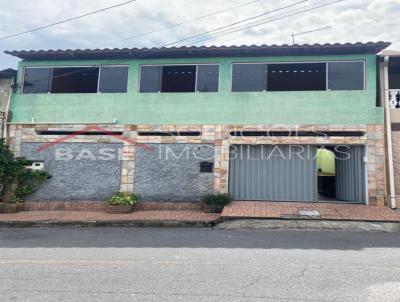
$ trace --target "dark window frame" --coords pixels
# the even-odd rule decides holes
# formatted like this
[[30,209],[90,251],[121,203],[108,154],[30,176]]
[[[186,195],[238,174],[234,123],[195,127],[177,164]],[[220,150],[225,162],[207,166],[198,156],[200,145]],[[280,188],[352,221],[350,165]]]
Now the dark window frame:
[[[54,69],[61,68],[97,68],[99,69],[97,81],[97,87],[96,92],[86,94],[108,94],[108,92],[100,92],[100,83],[102,68],[119,67],[127,67],[127,71],[126,90],[125,92],[110,92],[113,93],[128,93],[129,87],[129,77],[130,77],[129,73],[130,65],[126,64],[112,64],[108,65],[106,64],[104,65],[64,65],[34,66],[24,66],[22,70],[22,79],[20,87],[20,94],[34,94],[36,93],[26,93],[24,92],[26,69],[51,69],[51,74],[49,80],[49,92],[37,93],[36,94],[61,94],[59,93],[52,93],[52,88]],[[64,93],[67,94],[81,94],[79,93]]]
[[[113,64],[109,65],[99,65],[100,71],[99,69],[99,73],[98,84],[97,93],[103,94],[116,93],[128,93],[129,87],[129,79],[130,75],[129,74],[130,66],[127,64]],[[101,93],[100,88],[102,73],[102,68],[113,68],[111,67],[120,68],[127,68],[127,70],[126,83],[124,83],[126,87],[125,91],[123,92],[102,92]]]
[[[359,59],[361,60],[337,60],[315,61],[272,61],[264,62],[266,61],[254,62],[231,62],[231,78],[230,93],[249,93],[254,92],[258,93],[262,92],[266,93],[271,92],[269,93],[292,92],[299,92],[297,91],[268,91],[268,81],[267,84],[266,90],[254,91],[233,91],[233,66],[236,64],[246,64],[250,65],[255,64],[266,64],[268,70],[268,65],[275,64],[308,64],[319,63],[325,64],[325,75],[326,83],[325,90],[317,90],[319,91],[314,90],[313,92],[318,92],[328,91],[326,92],[335,91],[367,91],[367,74],[366,70],[367,64],[366,60]],[[363,89],[357,90],[329,90],[329,63],[363,63]]]
[[[233,63],[232,65],[231,72],[231,92],[258,92],[262,91],[265,92],[267,91],[268,81],[268,64],[262,62],[258,63],[259,62],[256,62],[247,64],[245,63],[241,64],[237,64]],[[234,85],[235,81],[241,76],[236,76],[235,69],[237,67],[241,65],[248,65],[246,66],[253,65],[258,65],[260,70],[261,69],[265,69],[262,81],[259,82],[260,79],[255,80],[249,79],[246,80],[245,83],[250,82],[252,83],[249,87],[249,89],[246,89],[242,90],[243,86],[236,87],[234,91]],[[261,84],[263,88],[262,90],[255,90],[251,89],[250,86],[254,84],[254,82],[257,82],[257,84]]]
[[52,69],[51,84],[49,93],[52,94],[93,94],[98,92],[100,69],[98,66],[92,67],[88,67],[53,67]]
[[[327,84],[327,90],[330,91],[365,91],[367,88],[366,64],[366,60],[361,61],[353,60],[348,60],[346,61],[327,61],[326,64],[326,70],[327,78],[326,76]],[[337,63],[362,63],[363,81],[362,80],[363,85],[362,89],[332,89],[330,88],[332,83],[330,79],[329,74],[330,73],[329,68],[330,64],[334,64]]]
[[[195,66],[196,68],[195,87],[193,92],[172,92],[175,93],[216,93],[220,92],[221,76],[221,64],[219,63],[180,63],[176,64],[170,63],[172,64],[141,64],[139,65],[138,76],[137,89],[137,93],[172,93],[170,92],[165,92],[161,91],[162,85],[162,76],[161,76],[160,91],[156,92],[143,92],[141,91],[142,69],[144,67],[159,67],[164,68],[162,67],[183,66]],[[207,92],[198,91],[199,66],[208,66],[206,65],[218,66],[218,80],[217,91],[213,91]],[[162,74],[162,68],[161,70],[161,74]]]
[[[53,68],[51,67],[46,66],[42,66],[40,67],[24,67],[23,69],[22,76],[22,80],[20,88],[20,93],[23,94],[46,94],[50,93],[52,81],[53,73]],[[45,92],[25,92],[25,83],[26,79],[27,69],[42,69],[42,70],[46,69],[49,71],[49,75],[48,79],[47,88],[49,91]]]

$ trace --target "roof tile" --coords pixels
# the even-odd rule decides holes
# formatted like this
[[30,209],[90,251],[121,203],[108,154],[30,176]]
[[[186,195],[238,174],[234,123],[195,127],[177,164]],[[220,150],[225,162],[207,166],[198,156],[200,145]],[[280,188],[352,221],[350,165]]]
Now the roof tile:
[[228,56],[239,57],[244,55],[249,56],[277,56],[300,55],[324,55],[359,54],[376,54],[388,47],[392,43],[380,41],[376,42],[337,43],[292,45],[285,44],[281,45],[262,45],[202,46],[164,47],[140,48],[87,49],[45,50],[23,50],[5,51],[5,53],[27,60],[66,60],[89,59],[121,59],[119,58],[134,59],[173,58],[200,57],[219,57]]

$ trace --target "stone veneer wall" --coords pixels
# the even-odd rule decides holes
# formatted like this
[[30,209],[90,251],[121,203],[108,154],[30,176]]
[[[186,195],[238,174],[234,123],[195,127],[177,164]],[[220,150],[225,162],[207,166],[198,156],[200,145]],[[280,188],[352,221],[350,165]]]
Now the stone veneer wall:
[[[156,126],[152,125],[96,125],[110,131],[123,131],[123,152],[120,189],[124,191],[134,191],[134,181],[136,148],[143,147],[147,144],[177,144],[181,143],[190,144],[215,144],[215,158],[213,188],[213,192],[228,192],[229,146],[235,144],[301,144],[332,145],[344,144],[353,145],[367,145],[368,167],[368,193],[369,205],[385,205],[385,176],[384,133],[383,125],[372,125],[312,125],[284,126],[278,127],[274,125],[189,125],[185,126],[171,125]],[[38,135],[34,130],[52,130],[56,131],[67,130],[81,130],[88,125],[13,125],[9,129],[10,145],[15,154],[19,155],[21,151],[21,142],[34,142],[47,143],[56,140],[57,136]],[[301,131],[362,131],[367,133],[360,137],[347,137],[343,136],[333,137],[231,137],[230,131],[265,131],[271,129],[278,131],[296,130]],[[194,137],[182,136],[138,136],[137,133],[147,131],[201,131],[201,136]],[[110,136],[85,136],[79,135],[68,139],[68,142],[84,142],[91,143],[95,142],[102,143],[120,142],[122,138],[117,138]]]
[[205,162],[213,163],[214,159],[214,144],[148,144],[149,148],[136,148],[136,159],[135,180],[134,184],[135,192],[141,196],[141,201],[158,202],[200,202],[203,196],[212,193],[213,187],[213,173],[205,173],[200,172],[200,163]]
[[[40,152],[36,150],[43,145],[40,143],[34,143],[22,142],[21,147],[21,155],[32,161],[43,161],[45,169],[51,176],[38,190],[26,198],[27,201],[80,201],[84,200],[99,201],[103,201],[120,189],[121,163],[118,158],[119,149],[122,149],[122,143],[76,143],[64,142],[57,145],[59,151],[68,152],[61,156],[61,160],[57,160],[54,148],[48,148]],[[106,150],[111,157],[102,157],[101,150]],[[70,158],[78,158],[80,155],[79,160],[71,161]],[[83,149],[85,153],[81,153]],[[105,158],[108,160],[101,160]]]

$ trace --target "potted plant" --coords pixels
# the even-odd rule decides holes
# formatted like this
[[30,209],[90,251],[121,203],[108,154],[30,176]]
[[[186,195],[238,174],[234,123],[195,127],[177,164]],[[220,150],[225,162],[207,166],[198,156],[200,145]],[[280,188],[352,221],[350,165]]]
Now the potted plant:
[[0,139],[0,212],[5,213],[15,213],[23,210],[24,207],[23,202],[24,197],[33,193],[46,179],[51,178],[47,172],[39,170],[34,170],[27,168],[31,163],[24,158],[15,158],[9,148],[5,143],[4,139]]
[[133,211],[139,199],[138,195],[132,193],[124,192],[119,191],[119,192],[114,193],[107,201],[106,206],[106,212],[110,214],[116,214],[129,213]]
[[203,200],[204,206],[204,212],[207,213],[221,213],[225,205],[229,204],[232,200],[231,198],[228,194],[222,193],[218,193],[216,194],[209,194],[205,196],[204,196]]

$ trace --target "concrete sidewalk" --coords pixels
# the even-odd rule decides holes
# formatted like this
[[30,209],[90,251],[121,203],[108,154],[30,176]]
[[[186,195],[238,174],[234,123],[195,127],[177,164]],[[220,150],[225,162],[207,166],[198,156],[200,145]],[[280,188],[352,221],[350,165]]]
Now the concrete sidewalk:
[[150,226],[154,227],[171,226],[175,227],[192,226],[205,227],[212,226],[220,218],[220,214],[210,214],[195,210],[147,210],[143,211],[137,211],[127,214],[108,214],[104,212],[94,211],[26,211],[13,214],[0,214],[0,226],[29,226],[70,225],[93,226]]
[[236,201],[225,207],[221,215],[222,219],[244,218],[279,219],[306,219],[356,221],[383,222],[396,222],[400,223],[400,213],[384,206],[371,206],[351,204],[306,203],[290,202],[264,202]]
[[[83,211],[56,211],[52,210],[26,211],[13,214],[0,214],[0,226],[40,226],[63,225],[98,226],[126,226],[173,227],[186,227],[190,226],[203,227],[213,226],[223,221],[250,219],[255,220],[264,220],[263,224],[273,220],[289,221],[319,221],[322,229],[326,227],[324,223],[329,221],[366,222],[374,223],[376,222],[400,224],[400,213],[385,207],[379,207],[362,205],[346,204],[311,203],[283,202],[261,202],[239,201],[226,206],[221,214],[209,214],[203,212],[200,205],[187,206],[182,209],[176,205],[162,206],[158,204],[143,204],[137,211],[127,214],[108,214],[102,211],[87,210]],[[295,222],[294,226],[299,225]],[[335,224],[334,228],[339,227]]]

